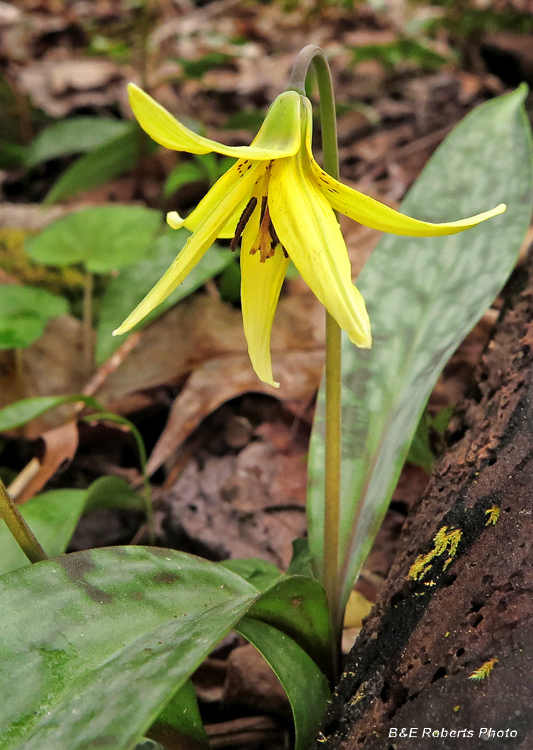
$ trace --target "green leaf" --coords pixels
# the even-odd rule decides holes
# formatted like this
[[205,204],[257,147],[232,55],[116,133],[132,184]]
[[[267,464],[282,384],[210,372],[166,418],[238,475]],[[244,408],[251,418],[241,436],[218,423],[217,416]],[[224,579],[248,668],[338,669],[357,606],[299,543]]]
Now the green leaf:
[[239,262],[235,258],[233,263],[227,265],[222,274],[220,280],[219,289],[222,300],[231,304],[234,304],[240,301],[241,281],[241,271]]
[[21,348],[29,346],[42,335],[49,319],[65,314],[68,309],[67,300],[35,287],[1,284],[0,289],[0,349]]
[[[522,87],[510,94],[490,101],[473,111],[452,132],[431,159],[401,207],[404,212],[431,221],[453,220],[480,212],[503,202],[508,204],[507,212],[466,232],[443,238],[383,237],[359,276],[358,286],[367,302],[375,341],[372,350],[359,350],[343,339],[343,413],[340,545],[340,567],[342,571],[342,598],[344,602],[378,531],[425,404],[446,361],[496,296],[513,268],[531,216],[532,176],[531,133],[522,103],[528,91]],[[311,445],[308,502],[310,543],[316,572],[321,575],[323,563],[323,541],[324,391],[322,387]]]
[[331,663],[330,622],[326,597],[323,587],[316,579],[302,576],[289,576],[275,583],[265,591],[249,611],[249,616],[267,623],[292,638],[321,668],[326,674],[330,671]]
[[131,124],[126,122],[110,118],[98,117],[74,117],[53,124],[43,130],[36,136],[28,150],[26,158],[26,167],[31,168],[43,162],[59,157],[89,152],[113,139],[123,135],[131,130]]
[[284,576],[274,564],[259,558],[246,558],[244,559],[231,559],[220,562],[219,564],[239,575],[252,584],[260,591],[265,591]]
[[447,58],[443,56],[425,44],[421,43],[413,38],[403,38],[387,44],[366,45],[359,47],[354,47],[352,51],[352,62],[356,64],[368,60],[379,60],[387,69],[392,70],[399,65],[406,62],[411,62],[426,70],[435,70],[440,68],[447,62]]
[[[440,442],[443,443],[443,437],[453,412],[453,407],[446,407],[442,409],[433,417],[426,411],[422,413],[413,439],[410,446],[406,461],[407,462],[421,467],[431,474],[435,461],[435,454],[431,445],[431,438],[440,438]],[[437,444],[437,455],[441,452]],[[441,448],[444,450],[444,443]]]
[[299,537],[293,540],[292,545],[292,557],[287,572],[290,575],[300,575],[315,578],[314,572],[312,569],[312,556],[309,547],[308,539]]
[[[112,331],[117,328],[150,290],[168,268],[182,248],[190,234],[186,229],[168,231],[159,237],[152,248],[149,256],[135,265],[123,270],[108,285],[102,302],[96,348],[96,357],[98,364],[106,361],[127,337],[112,337]],[[229,264],[233,261],[232,254],[214,244],[186,277],[182,284],[178,286],[166,300],[147,316],[135,329],[138,330],[163,313],[167,309],[199,288],[208,280],[217,275]]]
[[89,512],[109,508],[118,508],[126,510],[141,511],[145,510],[146,502],[139,492],[135,490],[123,479],[113,476],[103,476],[94,481],[88,490],[85,505],[85,512]]
[[31,565],[0,577],[0,656],[3,664],[0,674],[0,749],[5,750],[70,750],[74,748],[126,750],[141,739],[163,708],[219,640],[233,628],[254,601],[259,593],[240,577],[219,566],[173,550],[130,546],[86,551]]
[[67,396],[55,396],[35,397],[24,399],[9,405],[0,410],[0,432],[14,429],[25,424],[52,409],[67,403],[83,402],[88,406],[95,409],[101,410],[102,407],[96,399],[79,394]]
[[0,139],[0,169],[6,170],[18,168],[24,165],[26,154],[26,147],[14,142],[7,141],[1,138]]
[[239,623],[236,630],[253,645],[263,656],[277,676],[286,692],[292,707],[295,725],[295,750],[307,750],[315,737],[330,696],[327,680],[307,653],[291,638],[270,625],[260,621],[245,617]]
[[[49,556],[53,557],[61,554],[66,550],[84,508],[87,494],[87,490],[63,489],[46,492],[31,499],[26,503],[20,506],[21,513],[38,540]],[[4,574],[29,564],[28,559],[2,520],[0,520],[0,548],[2,552],[0,559],[0,575]]]
[[[43,203],[49,205],[74,195],[79,192],[93,189],[121,175],[135,167],[139,155],[140,133],[138,126],[134,123],[128,123],[128,131],[106,142],[80,158],[69,168],[62,175],[54,184],[44,199]],[[149,140],[149,153],[153,150],[154,146],[153,142]]]
[[164,746],[147,738],[143,738],[135,747],[135,750],[165,750]]
[[163,189],[163,194],[167,199],[180,188],[184,185],[192,182],[207,181],[207,174],[205,169],[199,163],[192,161],[188,161],[179,164],[175,167],[166,180]]
[[180,747],[184,746],[184,750],[198,750],[209,747],[208,738],[203,724],[198,706],[195,689],[191,680],[187,680],[165,707],[152,727],[149,733],[156,736],[161,741],[167,743],[171,747]]
[[185,77],[197,79],[202,77],[205,73],[214,68],[228,64],[234,59],[233,56],[222,52],[213,51],[204,55],[200,58],[195,60],[191,60],[184,58],[177,58],[177,61],[182,65]]
[[409,448],[408,454],[406,458],[406,462],[419,466],[425,470],[428,474],[431,474],[435,461],[435,456],[432,450],[430,442],[432,423],[431,417],[426,410],[421,416],[414,436]]
[[63,265],[83,262],[89,271],[96,273],[107,273],[115,269],[134,264],[146,254],[152,245],[155,234],[161,225],[161,215],[157,211],[138,206],[116,206],[91,207],[63,217],[46,228],[37,237],[29,238],[26,243],[28,254],[36,261],[50,265]]

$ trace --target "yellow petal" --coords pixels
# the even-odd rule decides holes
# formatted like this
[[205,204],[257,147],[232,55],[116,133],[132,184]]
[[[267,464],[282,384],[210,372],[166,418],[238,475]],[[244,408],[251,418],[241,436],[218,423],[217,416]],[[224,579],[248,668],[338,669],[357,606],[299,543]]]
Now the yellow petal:
[[128,87],[130,105],[136,118],[141,126],[153,140],[169,149],[198,154],[214,152],[233,157],[257,160],[270,160],[293,155],[300,148],[300,96],[294,91],[285,92],[274,100],[260,129],[251,146],[245,147],[233,147],[224,145],[199,135],[184,126],[150,96],[131,82]]
[[280,247],[277,248],[274,256],[261,263],[259,251],[252,256],[249,252],[258,234],[260,209],[259,205],[246,226],[242,235],[241,264],[241,300],[244,330],[248,346],[248,351],[252,365],[260,380],[275,387],[280,385],[273,378],[270,347],[271,331],[279,296],[289,261],[284,255]]
[[167,224],[173,229],[177,230],[184,226],[186,220],[181,217],[177,211],[174,211],[167,213],[166,218]]
[[353,343],[360,347],[367,348],[371,346],[370,323],[363,298],[351,281],[351,268],[345,244],[336,218],[327,200],[316,184],[305,156],[299,156],[272,163],[269,191],[269,208],[275,229],[282,243],[305,281],[328,311],[348,334]]
[[311,141],[311,105],[308,99],[302,97],[306,112],[305,119],[308,124],[305,135],[305,146],[313,172],[320,188],[334,209],[365,226],[393,234],[417,237],[427,237],[449,235],[463,231],[506,211],[506,204],[500,204],[493,209],[456,222],[432,223],[418,220],[407,216],[366,195],[346,186],[329,175],[316,163],[312,154]]
[[180,253],[160,280],[137,307],[113,334],[120,335],[131,329],[164,300],[179,285],[208,249],[225,225],[235,206],[240,204],[246,196],[251,194],[254,185],[264,168],[260,162],[239,178],[235,178],[224,198],[217,203],[212,212],[194,234],[190,237]]

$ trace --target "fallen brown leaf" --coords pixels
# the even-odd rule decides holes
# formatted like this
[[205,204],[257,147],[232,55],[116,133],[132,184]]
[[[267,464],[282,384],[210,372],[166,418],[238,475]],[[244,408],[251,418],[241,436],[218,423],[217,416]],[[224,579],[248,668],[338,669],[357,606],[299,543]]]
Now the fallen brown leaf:
[[113,104],[119,100],[124,84],[124,78],[118,66],[109,60],[97,59],[81,59],[77,60],[39,61],[28,66],[20,71],[19,79],[22,90],[29,95],[33,103],[52,117],[63,117],[73,110],[87,106],[93,107]]
[[13,499],[18,503],[23,503],[30,499],[40,491],[54,474],[61,468],[65,468],[73,459],[78,447],[78,430],[76,421],[69,421],[62,425],[46,432],[40,437],[43,451],[37,470],[29,474],[27,484],[16,480],[10,487]]

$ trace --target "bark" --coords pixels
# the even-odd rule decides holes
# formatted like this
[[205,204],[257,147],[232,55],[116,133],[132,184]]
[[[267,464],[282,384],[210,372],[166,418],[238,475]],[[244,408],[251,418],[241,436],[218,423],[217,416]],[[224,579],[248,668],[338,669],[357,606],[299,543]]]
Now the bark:
[[[533,691],[533,562],[531,558],[533,478],[533,263],[531,256],[521,271],[515,275],[506,308],[478,368],[475,389],[454,418],[452,444],[437,466],[427,491],[405,525],[399,551],[385,587],[353,647],[315,748],[381,750],[462,750],[502,748],[533,749],[533,713],[530,708]],[[474,671],[494,658],[492,672],[479,682],[469,678]],[[505,733],[499,736],[479,735],[482,728]],[[428,737],[423,729],[440,732]],[[454,555],[453,540],[459,543]]]

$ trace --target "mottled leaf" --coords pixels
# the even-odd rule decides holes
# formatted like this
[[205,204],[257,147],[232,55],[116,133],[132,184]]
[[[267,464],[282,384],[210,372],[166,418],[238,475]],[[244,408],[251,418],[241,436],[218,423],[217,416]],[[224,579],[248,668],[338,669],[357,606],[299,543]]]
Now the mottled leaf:
[[236,630],[258,649],[277,676],[286,692],[292,707],[295,725],[295,750],[307,750],[315,737],[330,696],[327,680],[309,655],[290,637],[264,622],[245,617],[239,623]]
[[261,591],[265,591],[284,576],[274,564],[259,558],[245,558],[243,559],[231,559],[223,561],[219,564],[239,575],[252,584]]
[[209,747],[208,738],[201,717],[197,701],[196,694],[192,681],[188,679],[165,707],[148,733],[171,747],[184,745],[184,750],[201,750]]
[[0,674],[0,749],[5,750],[70,750],[74,748],[126,750],[140,740],[167,703],[213,647],[235,625],[258,596],[257,590],[231,571],[188,555],[171,550],[128,547],[89,550],[29,566],[0,577],[0,657],[3,665]]
[[[406,214],[436,222],[462,218],[491,208],[503,201],[508,204],[507,212],[468,231],[448,237],[426,239],[384,236],[356,282],[367,301],[375,342],[371,350],[359,350],[343,339],[343,412],[340,559],[342,598],[344,602],[376,535],[395,486],[424,405],[446,361],[498,293],[514,265],[531,216],[532,171],[531,134],[523,106],[526,91],[524,87],[480,106],[459,124],[433,156],[401,207]],[[316,572],[321,575],[323,562],[323,541],[324,391],[322,387],[311,447],[308,504],[311,548]]]
[[316,579],[302,576],[286,577],[270,586],[250,609],[249,616],[270,624],[289,636],[328,674],[331,667],[330,623],[325,593],[323,587]]

